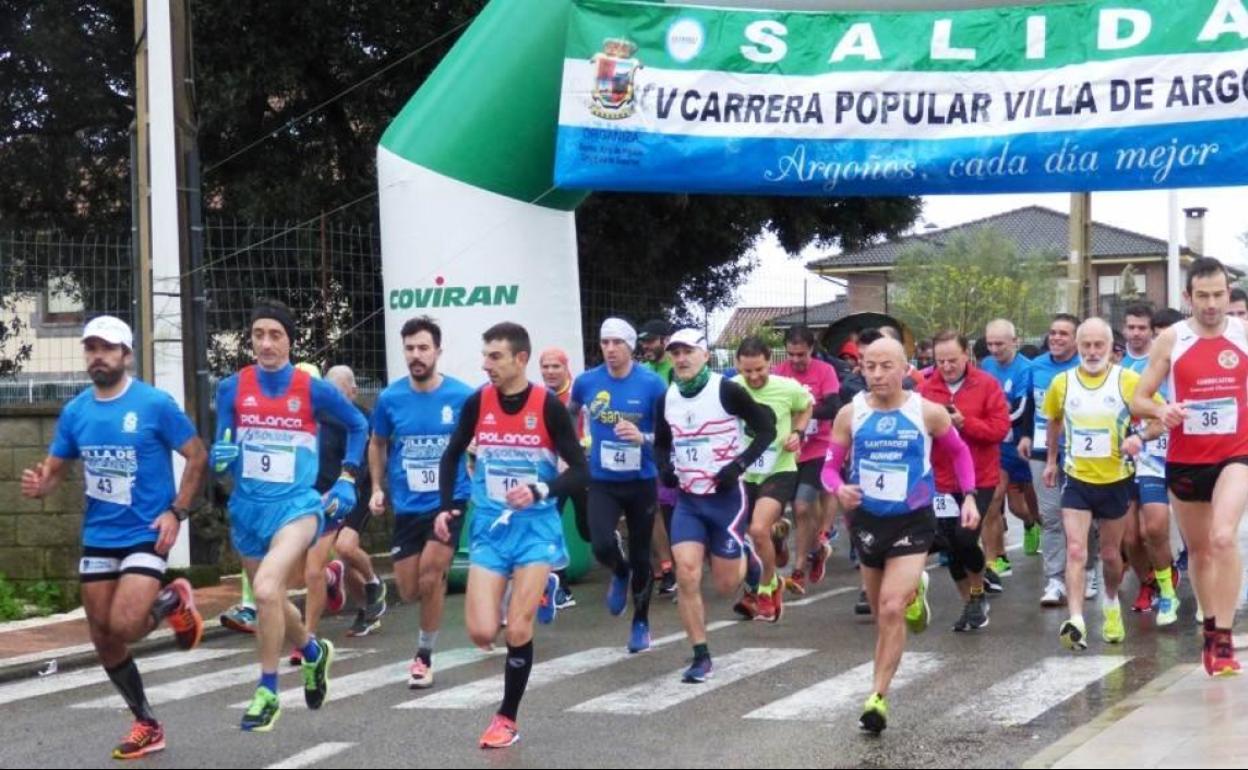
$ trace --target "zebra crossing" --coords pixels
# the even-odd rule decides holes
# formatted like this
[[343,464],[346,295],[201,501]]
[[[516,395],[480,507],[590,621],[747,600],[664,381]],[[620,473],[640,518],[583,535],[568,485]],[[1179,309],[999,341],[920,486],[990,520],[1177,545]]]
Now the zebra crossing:
[[[820,651],[809,647],[748,646],[716,655],[714,677],[699,687],[680,683],[679,670],[664,667],[654,676],[654,655],[630,655],[620,647],[594,647],[541,661],[534,666],[529,685],[529,693],[584,679],[610,667],[625,666],[646,678],[563,707],[564,713],[644,718],[734,687],[743,686],[795,666],[804,666],[802,677],[819,668]],[[502,651],[461,648],[438,652],[435,666],[440,678],[436,688],[416,694],[405,688],[409,660],[380,662],[378,649],[341,649],[336,660],[359,669],[337,674],[332,680],[330,701],[343,701],[382,692],[403,692],[403,700],[388,707],[400,711],[467,711],[494,707],[502,691],[502,676],[493,665],[470,668],[500,658]],[[934,718],[956,720],[973,717],[1004,727],[1025,725],[1131,663],[1129,655],[1057,655],[1042,658],[1012,675],[984,688],[973,704],[942,710]],[[233,690],[243,697],[254,681],[256,667],[249,648],[227,647],[157,655],[138,660],[141,671],[153,680],[147,692],[152,705],[186,702]],[[774,700],[740,714],[740,719],[827,723],[852,718],[870,685],[872,664],[866,659],[850,668],[834,672],[798,690],[777,694]],[[121,699],[111,692],[101,697],[98,690],[109,685],[105,674],[97,668],[59,676],[0,685],[0,705],[58,694],[83,698],[67,704],[73,710],[124,710]],[[905,654],[892,688],[898,699],[940,680],[946,667],[957,665],[958,654],[916,651]],[[157,683],[155,675],[192,667],[213,666],[212,670]],[[300,685],[282,691],[284,708],[304,708]],[[655,640],[662,646],[679,641],[680,634]],[[297,668],[283,671],[285,680],[297,679]],[[247,702],[240,700],[230,708],[244,708]],[[466,681],[451,673],[460,669]]]

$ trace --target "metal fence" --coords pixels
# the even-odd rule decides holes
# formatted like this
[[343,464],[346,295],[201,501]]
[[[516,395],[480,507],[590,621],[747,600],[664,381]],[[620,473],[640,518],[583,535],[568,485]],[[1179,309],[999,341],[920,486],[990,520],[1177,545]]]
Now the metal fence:
[[[300,223],[271,222],[264,225],[209,219],[204,228],[203,288],[207,332],[203,341],[214,381],[250,360],[246,336],[250,311],[258,298],[278,298],[294,310],[299,329],[293,356],[322,366],[350,364],[366,396],[385,386],[386,374],[380,236],[377,222],[343,221],[327,216]],[[0,367],[8,360],[17,373],[0,368],[0,404],[63,402],[87,385],[78,338],[84,321],[99,314],[113,314],[133,324],[137,317],[137,286],[131,235],[120,233],[73,237],[56,232],[0,234]],[[713,345],[732,320],[732,310],[705,308],[696,296],[662,296],[640,276],[625,283],[606,274],[595,274],[593,264],[582,266],[581,297],[587,363],[597,362],[597,326],[606,316],[621,315],[639,324],[656,316],[704,329]],[[761,288],[762,298],[772,304],[791,303],[805,294],[780,280]],[[711,359],[718,368],[731,366],[731,348],[725,345]],[[752,297],[739,298],[745,305],[758,302],[760,289],[756,280]]]

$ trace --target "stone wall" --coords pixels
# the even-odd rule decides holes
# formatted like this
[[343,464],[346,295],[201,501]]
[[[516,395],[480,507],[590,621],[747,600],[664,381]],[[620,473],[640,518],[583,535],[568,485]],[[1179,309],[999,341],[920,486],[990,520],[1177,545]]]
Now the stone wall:
[[43,500],[24,499],[20,491],[21,473],[46,457],[60,410],[59,406],[45,407],[0,407],[0,573],[15,583],[53,582],[62,585],[62,594],[69,602],[77,599],[77,564],[80,553],[81,531],[85,503],[80,466],[74,462],[65,481],[54,494]]

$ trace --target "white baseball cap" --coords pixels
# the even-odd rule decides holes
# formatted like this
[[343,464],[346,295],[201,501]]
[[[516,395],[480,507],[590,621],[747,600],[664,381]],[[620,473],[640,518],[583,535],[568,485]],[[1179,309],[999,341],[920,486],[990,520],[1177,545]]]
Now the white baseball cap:
[[105,315],[94,318],[85,327],[81,338],[84,342],[91,338],[97,338],[113,345],[123,345],[128,349],[133,350],[133,335],[129,326],[119,318]]
[[677,331],[671,336],[667,345],[668,350],[676,346],[682,345],[698,349],[705,351],[709,350],[705,334],[700,330],[692,328],[685,328]]

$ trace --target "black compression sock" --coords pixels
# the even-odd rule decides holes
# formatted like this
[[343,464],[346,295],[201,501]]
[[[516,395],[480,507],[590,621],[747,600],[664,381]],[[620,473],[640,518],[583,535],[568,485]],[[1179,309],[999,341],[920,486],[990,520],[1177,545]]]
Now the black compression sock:
[[136,719],[153,723],[157,721],[147,700],[140,673],[132,657],[127,657],[125,661],[112,668],[104,668],[107,674],[129,707]]
[[497,713],[514,721],[517,717],[520,702],[524,694],[533,664],[533,642],[531,640],[523,645],[514,647],[509,644],[505,667],[504,698]]
[[653,589],[654,580],[648,568],[640,572],[634,571],[632,578],[632,585],[634,609],[634,621],[650,622],[648,616]]

